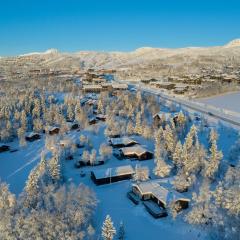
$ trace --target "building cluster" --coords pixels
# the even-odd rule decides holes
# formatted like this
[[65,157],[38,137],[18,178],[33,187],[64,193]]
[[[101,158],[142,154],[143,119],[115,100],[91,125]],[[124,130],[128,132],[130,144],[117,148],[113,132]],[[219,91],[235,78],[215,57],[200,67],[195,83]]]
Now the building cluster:
[[191,94],[194,92],[200,91],[206,87],[211,85],[214,83],[218,83],[224,85],[229,84],[233,84],[240,85],[240,71],[235,70],[229,67],[229,71],[222,72],[222,70],[215,70],[214,72],[210,72],[206,69],[202,69],[200,74],[191,74],[179,76],[174,76],[162,77],[158,79],[153,78],[140,80],[142,83],[148,86],[152,87],[159,88],[177,95]]

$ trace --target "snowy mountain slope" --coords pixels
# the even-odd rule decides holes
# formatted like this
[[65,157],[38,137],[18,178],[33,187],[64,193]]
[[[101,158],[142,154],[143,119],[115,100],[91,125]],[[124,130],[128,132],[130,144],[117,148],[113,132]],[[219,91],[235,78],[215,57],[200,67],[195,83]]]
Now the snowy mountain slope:
[[154,64],[168,66],[178,67],[187,64],[191,67],[192,64],[194,69],[196,64],[209,66],[209,62],[222,65],[230,60],[240,62],[240,40],[234,40],[224,46],[210,47],[192,47],[173,49],[169,49],[145,47],[137,49],[131,52],[106,52],[86,51],[82,51],[74,53],[61,53],[54,48],[42,53],[31,53],[22,55],[18,57],[26,57],[39,60],[42,66],[54,68],[63,67],[76,67],[83,66],[86,68],[110,68],[119,69],[127,67],[139,68],[139,66],[146,68]]

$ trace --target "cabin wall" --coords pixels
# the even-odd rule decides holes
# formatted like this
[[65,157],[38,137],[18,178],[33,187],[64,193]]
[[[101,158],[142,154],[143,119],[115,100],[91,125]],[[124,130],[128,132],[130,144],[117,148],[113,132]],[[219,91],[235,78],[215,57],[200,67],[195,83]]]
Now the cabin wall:
[[154,196],[155,195],[151,195],[151,200],[158,204],[159,206],[165,209],[166,207],[166,205],[162,202],[164,201],[162,201]]
[[133,174],[129,174],[118,176],[114,176],[110,178],[111,177],[97,179],[94,173],[95,172],[91,172],[91,178],[96,185],[100,185],[112,183],[124,180],[127,180],[132,178]]

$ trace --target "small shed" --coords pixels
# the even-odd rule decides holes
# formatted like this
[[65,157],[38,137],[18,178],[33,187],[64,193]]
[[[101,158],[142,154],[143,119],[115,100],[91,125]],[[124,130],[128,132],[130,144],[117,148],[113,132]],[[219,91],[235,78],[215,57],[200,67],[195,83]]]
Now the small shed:
[[115,168],[99,169],[100,170],[91,171],[91,178],[96,185],[98,185],[107,184],[124,180],[130,179],[132,178],[134,174],[134,170],[131,165],[127,165],[123,166],[120,166]]
[[136,144],[138,144],[138,142],[134,140],[127,137],[123,137],[121,138],[111,138],[109,139],[109,143],[112,147],[116,148],[127,147],[132,146]]
[[120,149],[120,155],[125,158],[132,158],[140,160],[148,160],[153,158],[153,153],[149,151],[142,147],[143,146],[138,145],[138,146],[127,147],[123,148]]
[[40,134],[32,132],[30,133],[26,136],[25,137],[26,141],[32,142],[40,139],[41,138]]

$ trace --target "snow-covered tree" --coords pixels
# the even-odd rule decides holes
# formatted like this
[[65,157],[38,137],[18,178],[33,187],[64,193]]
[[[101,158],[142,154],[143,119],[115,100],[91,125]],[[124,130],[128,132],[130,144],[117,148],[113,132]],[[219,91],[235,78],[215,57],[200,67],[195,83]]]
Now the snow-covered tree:
[[211,203],[212,198],[212,194],[210,190],[209,189],[209,185],[208,181],[204,181],[202,185],[199,194],[193,193],[193,197],[192,198],[194,202],[192,209],[188,214],[185,219],[191,224],[206,224],[213,223],[214,220],[217,219],[217,209],[215,205]]
[[103,145],[102,143],[99,150],[100,156],[101,154],[102,159],[109,159],[111,157],[112,151],[112,147],[109,146],[103,143]]
[[216,140],[214,140],[211,142],[211,146],[209,150],[210,151],[210,155],[207,164],[206,162],[205,176],[207,176],[209,178],[213,179],[218,170],[220,162],[223,157],[223,155],[221,151],[218,151],[217,146]]
[[96,157],[97,153],[95,149],[93,149],[90,155],[89,161],[90,159],[90,164],[93,165],[96,163]]
[[212,142],[217,141],[219,136],[218,135],[217,131],[213,128],[212,128],[209,135],[209,147],[211,147],[212,143]]
[[132,121],[130,119],[128,122],[126,131],[128,135],[132,135],[134,132],[134,125]]
[[86,163],[90,161],[90,153],[88,151],[84,150],[82,156],[82,161]]
[[149,179],[149,168],[144,166],[145,167],[143,167],[136,165],[135,169],[134,180],[138,182],[139,181],[145,181]]
[[173,132],[169,125],[166,125],[164,133],[165,147],[168,154],[168,157],[171,157],[174,151],[175,146],[176,142]]
[[141,115],[139,111],[136,116],[135,132],[135,133],[141,135],[142,133],[142,126]]
[[98,103],[98,107],[97,110],[99,114],[104,114],[104,108],[102,100],[103,99],[99,99]]
[[114,226],[110,216],[108,215],[107,214],[105,221],[103,222],[102,231],[102,238],[105,240],[112,240],[114,237],[116,233],[116,230]]
[[154,153],[155,157],[154,161],[156,166],[155,167],[153,170],[154,174],[159,177],[165,177],[169,175],[171,169],[169,165],[164,161],[163,156],[165,154],[162,154],[161,149],[161,137],[162,133],[160,129],[155,136],[155,151]]
[[156,165],[153,171],[156,176],[161,177],[165,177],[169,176],[171,169],[171,167],[165,163],[162,159],[158,159],[156,162]]
[[180,141],[178,141],[178,143],[176,145],[173,155],[173,162],[176,167],[179,168],[182,166],[182,161],[181,157],[182,153],[182,145]]
[[49,170],[53,181],[55,182],[59,182],[62,177],[62,172],[61,159],[61,155],[59,153],[55,153],[53,157],[49,160]]
[[187,176],[181,172],[180,172],[175,178],[173,182],[173,185],[175,189],[179,192],[186,192],[190,186],[190,184],[188,178],[189,177],[185,177]]

